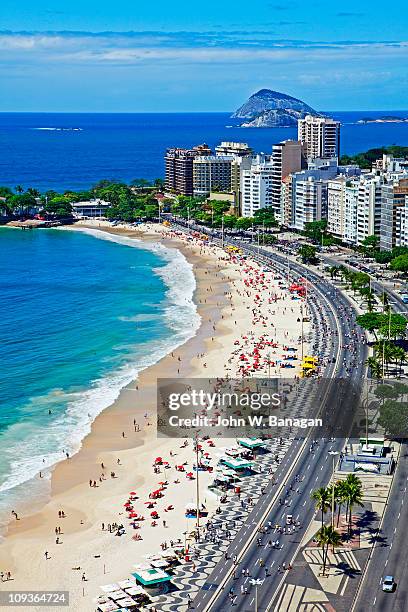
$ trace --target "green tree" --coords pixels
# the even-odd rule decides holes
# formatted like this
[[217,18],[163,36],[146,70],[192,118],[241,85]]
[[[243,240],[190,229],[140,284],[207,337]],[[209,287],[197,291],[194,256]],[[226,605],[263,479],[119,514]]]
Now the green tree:
[[12,190],[8,187],[4,186],[0,186],[0,198],[8,198],[13,195],[13,194]]
[[70,217],[72,214],[72,206],[69,200],[66,196],[57,196],[49,200],[48,200],[44,207],[44,211],[48,214],[54,215],[58,217]]
[[345,481],[345,497],[348,508],[348,533],[350,537],[352,530],[352,512],[354,507],[358,505],[358,506],[363,507],[363,502],[362,483],[360,479],[353,474],[348,474]]
[[327,220],[324,219],[319,221],[309,222],[305,224],[305,228],[303,234],[318,244],[322,244],[322,236],[323,240],[326,233],[327,224]]
[[21,217],[26,216],[32,208],[36,207],[37,203],[35,197],[27,193],[21,193],[10,196],[7,200],[7,203],[10,208],[10,210]]
[[379,246],[379,240],[378,236],[374,235],[369,235],[371,236],[368,236],[362,241],[361,246],[365,254],[370,256],[371,255],[378,250]]
[[390,263],[390,269],[396,271],[406,273],[408,272],[408,255],[398,255],[400,256],[394,258]]
[[254,215],[254,223],[257,225],[262,225],[265,227],[274,227],[279,226],[277,222],[274,215],[274,211],[272,206],[264,207],[257,210]]
[[298,252],[301,257],[303,263],[315,263],[317,259],[316,256],[316,248],[310,245],[303,245],[299,248]]
[[367,308],[369,313],[373,311],[375,303],[375,296],[374,292],[369,289],[369,287],[361,287],[359,291],[360,295],[363,297],[364,301],[367,305]]
[[143,178],[136,178],[131,181],[131,185],[135,187],[139,187],[141,188],[146,187],[150,187],[151,186],[151,182]]
[[247,230],[252,226],[254,222],[254,218],[248,217],[240,217],[236,219],[235,224],[235,228],[241,230]]
[[316,510],[321,512],[321,520],[322,528],[324,525],[324,514],[330,509],[331,501],[331,497],[329,489],[324,487],[320,487],[319,489],[313,491],[311,495],[311,499],[315,502],[315,506]]
[[380,361],[376,357],[372,356],[371,356],[366,359],[366,364],[370,369],[371,374],[373,378],[377,379],[381,379],[382,377],[382,366]]
[[334,552],[334,546],[342,546],[341,536],[331,525],[327,526],[323,525],[316,534],[315,538],[318,545],[322,550],[322,556],[323,566],[322,570],[323,576],[325,575],[328,559],[328,554],[329,548],[331,545]]
[[395,438],[406,438],[408,435],[408,403],[406,402],[397,401],[394,399],[387,399],[381,407],[380,405],[379,415],[377,422],[379,426],[383,428],[386,434]]
[[260,243],[264,245],[272,245],[277,243],[278,241],[277,237],[271,234],[268,234],[264,233],[266,234],[260,234]]

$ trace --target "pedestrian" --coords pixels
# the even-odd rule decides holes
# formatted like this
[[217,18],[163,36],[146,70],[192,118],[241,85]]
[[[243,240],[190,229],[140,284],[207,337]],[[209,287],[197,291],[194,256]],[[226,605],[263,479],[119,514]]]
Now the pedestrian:
[[49,551],[45,551],[44,555],[46,560],[48,560],[50,558],[48,552]]
[[84,571],[82,574],[81,580],[83,581],[86,581],[86,576]]

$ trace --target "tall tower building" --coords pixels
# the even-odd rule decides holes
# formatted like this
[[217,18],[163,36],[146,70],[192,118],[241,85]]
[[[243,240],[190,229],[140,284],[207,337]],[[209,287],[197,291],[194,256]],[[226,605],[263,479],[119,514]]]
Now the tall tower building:
[[324,117],[317,117],[310,115],[306,115],[306,118],[298,120],[298,140],[305,144],[306,150],[307,159],[322,158],[338,158],[340,150],[340,122]]
[[300,141],[287,140],[273,145],[271,159],[272,169],[271,202],[272,208],[273,206],[275,218],[283,224],[284,219],[284,215],[281,209],[281,200],[282,182],[290,173],[298,172],[306,166],[304,154],[304,147]]
[[176,148],[168,148],[165,155],[165,190],[187,196],[193,196],[193,162],[194,158],[200,155],[211,155],[211,149],[205,144],[196,146],[192,149]]

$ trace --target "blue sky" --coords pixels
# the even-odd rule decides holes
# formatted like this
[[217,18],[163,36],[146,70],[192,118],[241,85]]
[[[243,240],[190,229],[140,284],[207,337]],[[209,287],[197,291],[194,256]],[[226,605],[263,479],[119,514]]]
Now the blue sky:
[[387,12],[384,4],[366,0],[351,4],[322,1],[242,0],[170,1],[141,2],[137,0],[118,0],[108,3],[101,0],[35,0],[2,0],[0,6],[0,111],[154,112],[167,111],[227,111],[235,109],[255,90],[266,87],[291,94],[322,110],[387,110],[408,109],[407,91],[408,75],[408,12],[402,0],[394,0]]

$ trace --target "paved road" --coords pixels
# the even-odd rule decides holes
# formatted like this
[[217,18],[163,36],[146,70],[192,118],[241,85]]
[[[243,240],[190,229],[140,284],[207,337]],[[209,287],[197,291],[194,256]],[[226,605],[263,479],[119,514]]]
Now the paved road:
[[[308,443],[293,464],[295,458],[302,445],[302,440],[295,440],[290,450],[276,475],[276,483],[293,467],[290,480],[286,486],[285,504],[281,505],[277,499],[273,504],[274,492],[273,486],[268,487],[262,502],[258,502],[245,525],[237,535],[228,552],[232,555],[239,553],[250,538],[254,539],[238,567],[237,576],[231,576],[218,597],[211,605],[211,609],[218,610],[231,607],[232,603],[229,593],[232,588],[235,597],[233,603],[234,609],[243,610],[254,606],[254,589],[247,595],[241,595],[241,585],[248,586],[250,578],[241,574],[242,568],[250,570],[251,577],[263,580],[262,584],[258,589],[258,610],[267,610],[284,579],[284,574],[278,571],[278,567],[291,562],[295,556],[304,533],[314,515],[314,510],[310,500],[311,490],[327,484],[331,477],[332,465],[330,451],[340,451],[344,445],[344,439],[336,439],[333,443],[321,440],[310,453]],[[356,340],[351,340],[353,331],[356,337],[360,335],[355,325],[354,314],[346,298],[324,279],[300,265],[271,252],[258,249],[242,243],[238,244],[262,263],[267,263],[284,271],[289,269],[292,275],[306,276],[327,304],[326,321],[332,335],[333,345],[340,350],[340,357],[336,364],[329,364],[325,376],[349,377],[357,385],[363,377],[366,354],[366,345]],[[206,610],[216,588],[231,569],[232,561],[223,559],[217,566],[195,598],[193,604],[195,610]],[[283,524],[287,513],[293,514],[295,520],[300,521],[300,527],[296,532],[289,535],[267,534],[263,536],[262,545],[257,545],[256,528],[268,507],[272,503],[271,509],[264,521],[274,524]],[[290,487],[296,474],[302,478],[301,483],[295,483],[291,492]],[[271,548],[268,543],[279,538],[280,544],[278,548]],[[265,568],[260,566],[259,559],[263,560],[268,571],[266,576]],[[340,318],[336,318],[335,312],[340,313]],[[237,241],[230,242],[236,245]]]
[[[402,612],[407,610],[408,588],[408,548],[405,543],[406,529],[408,522],[408,499],[407,495],[408,475],[408,444],[404,442],[401,453],[378,541],[374,549],[354,608],[354,612],[365,612],[368,608],[381,611],[386,610]],[[250,548],[241,565],[256,568],[252,577],[264,579],[263,583],[258,589],[258,610],[272,609],[273,599],[270,594],[278,591],[280,583],[285,579],[275,569],[284,562],[288,562],[293,558],[302,534],[298,533],[291,536],[283,536],[281,550],[259,548],[255,545]],[[309,467],[312,459],[307,463],[307,455],[302,454],[296,466],[297,473],[303,474],[303,469],[317,475],[313,488],[328,482],[330,475],[330,465],[327,459],[329,447],[321,442],[313,458],[314,468]],[[219,610],[232,605],[228,593],[232,586],[237,595],[235,609],[250,609],[254,603],[254,595],[240,596],[240,584],[243,580],[240,576],[237,580],[228,582],[222,595],[213,606],[213,610]],[[307,525],[313,516],[307,490],[312,480],[309,476],[308,481],[298,495],[292,494],[290,512],[298,517],[303,525]],[[404,303],[398,294],[390,288],[372,278],[372,288],[379,295],[385,292],[394,311],[403,314],[408,315],[408,305]],[[332,301],[335,296],[335,292],[331,286],[322,287],[321,278],[308,270],[308,279]],[[305,276],[305,269],[281,256],[268,252],[268,256],[280,264]],[[382,578],[387,574],[392,574],[397,582],[397,588],[394,594],[383,593],[381,587]],[[265,577],[265,571],[255,564],[262,554],[272,576]],[[277,517],[282,518],[282,508],[274,506],[268,519],[274,522]],[[352,371],[352,377],[359,381],[362,377],[362,368],[358,367]],[[260,251],[255,247],[242,243],[240,244],[254,255],[258,255]],[[344,375],[348,356],[345,354],[339,376]],[[339,264],[337,260],[325,256],[325,261],[332,265]],[[359,353],[359,357],[365,358],[365,347]],[[330,446],[336,449],[341,440]],[[266,261],[263,257],[266,253],[261,251],[261,261]],[[222,574],[228,567],[217,569]],[[201,604],[198,597],[194,603]],[[336,295],[341,299],[341,293]]]
[[[379,282],[371,274],[371,289],[378,295],[382,295],[383,291],[387,295],[390,305],[396,313],[404,314],[408,314],[408,305],[403,302],[400,295],[395,291],[386,285]],[[339,265],[339,260],[326,255],[320,255],[324,262],[332,266]],[[346,267],[360,271],[356,267],[341,261],[340,263]]]
[[[364,612],[368,609],[381,611],[406,612],[408,597],[408,572],[406,534],[408,522],[408,497],[407,493],[408,477],[408,442],[403,442],[400,457],[378,539],[373,550],[373,554],[368,566],[359,594],[354,607],[354,612]],[[381,583],[384,575],[393,575],[397,585],[396,591],[392,593],[384,593],[381,588]]]

